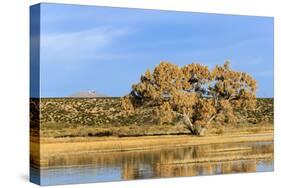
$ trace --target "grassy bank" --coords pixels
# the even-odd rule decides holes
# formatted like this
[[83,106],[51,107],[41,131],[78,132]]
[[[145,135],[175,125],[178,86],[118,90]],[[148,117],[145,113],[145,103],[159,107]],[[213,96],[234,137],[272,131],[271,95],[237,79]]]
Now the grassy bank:
[[[179,135],[175,136],[157,136],[135,137],[118,138],[116,137],[83,137],[61,138],[42,138],[40,141],[40,146],[38,142],[31,142],[31,160],[33,165],[38,166],[48,166],[48,161],[54,157],[58,158],[61,156],[75,156],[98,153],[104,153],[126,151],[151,150],[165,148],[173,148],[187,146],[203,145],[216,144],[223,144],[245,142],[250,142],[273,141],[273,132],[268,132],[264,133],[236,133],[220,135],[211,135],[202,137],[194,136]],[[40,153],[36,153],[37,150],[40,148]]]
[[[157,122],[157,117],[153,114],[154,108],[139,108],[134,114],[128,115],[124,115],[121,109],[120,102],[120,98],[92,98],[88,99],[66,98],[45,98],[38,101],[31,101],[31,136],[37,136],[48,137],[60,138],[63,137],[89,137],[112,136],[125,137],[130,136],[177,135],[188,134],[188,131],[182,126],[181,122],[175,121],[169,124],[159,125]],[[273,98],[269,99],[257,99],[257,105],[255,110],[249,111],[241,111],[235,112],[236,116],[238,117],[236,123],[225,123],[214,121],[212,123],[212,129],[208,130],[208,134],[223,134],[229,132],[238,132],[243,131],[254,132],[262,132],[268,130],[273,129]]]
[[[189,135],[189,131],[181,124],[173,125],[156,125],[152,126],[148,125],[139,126],[135,125],[127,126],[100,126],[98,127],[92,126],[76,125],[57,123],[47,123],[42,125],[43,127],[40,132],[42,137],[62,138],[67,137],[105,137],[109,136],[122,137],[127,137],[150,136],[173,135]],[[207,131],[207,135],[220,135],[234,133],[246,133],[250,134],[253,133],[272,132],[273,128],[272,124],[266,123],[262,123],[258,124],[232,125],[225,126],[219,125],[215,125]]]

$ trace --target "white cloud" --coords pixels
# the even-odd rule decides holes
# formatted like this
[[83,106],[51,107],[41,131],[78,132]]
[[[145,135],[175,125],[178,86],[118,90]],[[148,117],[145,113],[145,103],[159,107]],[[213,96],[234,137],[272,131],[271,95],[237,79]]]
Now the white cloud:
[[40,60],[46,61],[51,64],[52,61],[65,60],[75,60],[73,59],[81,60],[87,58],[93,58],[104,57],[105,55],[104,51],[118,39],[127,35],[133,31],[127,28],[118,28],[118,29],[110,27],[100,27],[93,29],[68,33],[46,34],[41,37],[41,57],[44,57]]

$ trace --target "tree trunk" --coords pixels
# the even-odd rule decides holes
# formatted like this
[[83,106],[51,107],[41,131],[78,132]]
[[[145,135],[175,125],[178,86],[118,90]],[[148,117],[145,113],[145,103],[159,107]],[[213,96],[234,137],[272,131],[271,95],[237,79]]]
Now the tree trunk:
[[183,120],[184,126],[185,124],[187,128],[191,133],[191,134],[195,135],[204,136],[205,133],[207,129],[205,128],[200,127],[202,126],[194,126],[190,120],[187,114],[184,114],[183,116]]
[[188,115],[184,114],[182,119],[184,124],[187,128],[192,134],[196,134],[195,133],[194,127],[189,118]]

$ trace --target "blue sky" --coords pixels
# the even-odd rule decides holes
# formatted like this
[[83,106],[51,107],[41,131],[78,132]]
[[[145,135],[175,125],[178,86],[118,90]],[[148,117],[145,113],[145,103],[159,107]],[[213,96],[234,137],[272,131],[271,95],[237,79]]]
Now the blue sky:
[[259,97],[273,97],[273,41],[273,18],[266,17],[240,16],[183,12],[102,7],[55,4],[41,4],[41,44],[40,53],[41,97],[59,97],[68,96],[78,91],[82,91],[91,89],[109,96],[123,96],[129,92],[132,84],[138,82],[141,74],[148,68],[152,70],[160,61],[168,61],[182,66],[194,62],[206,65],[212,68],[217,64],[221,64],[230,59],[232,68],[238,71],[245,71],[252,75],[258,82],[258,89],[257,93]]

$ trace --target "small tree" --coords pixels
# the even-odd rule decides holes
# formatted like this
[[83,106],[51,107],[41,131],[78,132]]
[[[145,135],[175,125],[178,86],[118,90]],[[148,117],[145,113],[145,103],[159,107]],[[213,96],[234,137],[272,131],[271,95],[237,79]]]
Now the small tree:
[[211,121],[215,119],[218,115],[223,116],[231,123],[235,118],[234,111],[240,109],[249,109],[255,106],[256,81],[249,75],[244,72],[238,72],[230,70],[229,61],[222,66],[217,66],[211,71],[205,66],[193,63],[182,67],[166,62],[162,62],[156,66],[152,73],[148,69],[141,77],[139,83],[132,86],[132,90],[129,95],[125,97],[126,104],[132,104],[130,110],[141,106],[150,107],[156,107],[159,109],[158,118],[168,122],[175,116],[180,117],[186,127],[192,134],[199,135],[203,135],[206,129],[208,129]]

